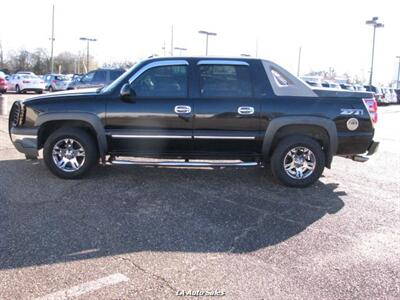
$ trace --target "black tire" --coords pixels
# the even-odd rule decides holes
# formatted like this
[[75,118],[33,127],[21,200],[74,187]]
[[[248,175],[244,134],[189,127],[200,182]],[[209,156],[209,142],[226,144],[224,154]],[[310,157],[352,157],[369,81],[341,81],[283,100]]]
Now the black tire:
[[16,85],[15,90],[17,94],[21,94],[21,91],[19,85]]
[[[45,163],[48,168],[52,173],[61,178],[66,179],[75,179],[80,178],[87,174],[94,165],[98,163],[98,152],[96,142],[94,138],[90,134],[84,130],[79,128],[60,128],[50,135],[47,139],[44,145],[43,154]],[[80,168],[75,171],[65,171],[58,167],[53,158],[52,154],[53,148],[58,142],[64,139],[72,139],[78,142],[83,147],[85,154],[85,158]]]
[[[301,188],[309,186],[318,180],[322,174],[325,166],[325,155],[320,144],[315,140],[306,136],[290,136],[281,140],[276,147],[271,158],[271,169],[274,176],[279,182],[287,186]],[[286,155],[289,154],[290,150],[297,147],[304,147],[310,150],[314,154],[315,162],[314,161],[315,167],[306,178],[292,178],[286,171],[284,167],[285,159]]]
[[52,86],[51,85],[48,89],[49,92],[52,93],[54,91]]
[[35,92],[38,94],[42,94],[44,92],[41,90]]

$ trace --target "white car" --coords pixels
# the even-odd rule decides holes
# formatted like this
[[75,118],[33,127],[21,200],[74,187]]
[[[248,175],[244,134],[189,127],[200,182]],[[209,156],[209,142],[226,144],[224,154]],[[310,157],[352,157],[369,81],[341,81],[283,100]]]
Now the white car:
[[391,96],[391,101],[389,102],[393,104],[397,103],[397,95],[394,88],[388,88],[388,92],[389,92]]
[[27,74],[14,74],[9,78],[8,85],[8,90],[10,91],[14,91],[17,93],[22,93],[26,92],[31,91],[35,92],[39,94],[43,93],[43,92],[45,88],[45,83],[42,79],[35,75]]

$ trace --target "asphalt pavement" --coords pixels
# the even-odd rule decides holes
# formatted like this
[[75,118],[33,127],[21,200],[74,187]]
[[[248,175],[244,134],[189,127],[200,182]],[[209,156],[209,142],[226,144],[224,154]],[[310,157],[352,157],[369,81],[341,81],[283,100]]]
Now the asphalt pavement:
[[[189,169],[114,166],[98,167],[85,179],[69,181],[57,178],[46,169],[42,160],[26,160],[10,143],[7,130],[7,116],[0,116],[0,299],[164,299],[187,298],[181,295],[219,294],[212,298],[235,299],[400,299],[400,106],[380,107],[375,139],[382,141],[379,152],[366,163],[358,163],[342,158],[335,158],[331,170],[326,169],[322,178],[314,185],[305,189],[288,188],[277,184],[268,169]],[[27,96],[7,94],[7,110],[14,99]]]

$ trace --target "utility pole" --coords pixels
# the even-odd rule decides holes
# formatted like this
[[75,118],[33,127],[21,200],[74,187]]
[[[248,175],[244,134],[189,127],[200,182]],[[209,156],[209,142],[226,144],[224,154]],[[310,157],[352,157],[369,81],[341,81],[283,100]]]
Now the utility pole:
[[301,60],[301,54],[302,48],[300,45],[299,49],[298,58],[297,74],[298,78],[300,76],[300,72]]
[[55,72],[54,71],[54,39],[55,41],[54,34],[54,22],[55,8],[53,3],[52,10],[52,28],[51,45],[51,73]]
[[382,23],[377,23],[378,17],[374,17],[370,20],[367,20],[366,23],[368,25],[372,25],[373,27],[373,36],[372,51],[371,66],[370,73],[369,84],[371,87],[372,83],[373,73],[374,57],[375,41],[375,36],[376,28],[380,28],[384,27],[384,24]]
[[165,41],[164,39],[163,47],[162,47],[164,58],[166,55],[166,46]]
[[198,31],[199,34],[205,34],[206,36],[206,56],[208,56],[208,40],[209,36],[216,36],[217,34],[217,33],[205,31],[203,30]]
[[397,56],[395,57],[399,59],[398,68],[397,80],[396,84],[396,88],[399,89],[400,85],[400,56]]
[[172,24],[171,29],[171,51],[170,49],[171,56],[173,56],[173,52],[174,48],[173,43],[174,45],[174,27]]
[[94,38],[81,37],[80,40],[88,42],[87,43],[87,59],[86,68],[88,73],[90,69],[89,65],[90,63],[89,48],[89,44],[90,42],[94,42],[98,40]]

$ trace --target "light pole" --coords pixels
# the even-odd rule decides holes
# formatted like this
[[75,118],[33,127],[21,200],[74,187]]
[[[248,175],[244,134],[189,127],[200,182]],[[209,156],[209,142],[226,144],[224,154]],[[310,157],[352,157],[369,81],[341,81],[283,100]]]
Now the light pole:
[[90,59],[89,54],[89,43],[92,42],[97,41],[97,39],[84,37],[81,37],[80,40],[88,42],[87,43],[87,62],[86,69],[87,67],[87,72],[89,72],[89,57]]
[[174,27],[172,24],[171,29],[171,52],[170,50],[171,56],[173,56],[173,52],[174,46],[173,47],[174,41]]
[[384,27],[384,24],[382,23],[377,23],[378,17],[374,17],[370,20],[367,20],[366,23],[368,25],[372,25],[373,27],[373,35],[372,54],[371,64],[370,75],[369,84],[371,87],[372,83],[373,71],[374,58],[375,40],[375,36],[376,28],[380,28]]
[[187,48],[179,47],[174,47],[175,50],[179,50],[180,52],[180,57],[182,55],[182,51],[187,51]]
[[216,36],[217,34],[213,32],[210,32],[201,30],[197,32],[200,34],[205,34],[206,36],[206,56],[208,56],[208,37],[211,36]]
[[399,89],[400,83],[400,56],[397,56],[395,57],[399,59],[398,70],[397,80],[396,84],[396,88]]
[[300,75],[301,59],[301,53],[302,49],[303,48],[299,47],[298,60],[297,73],[297,77],[301,76]]
[[53,54],[54,42],[55,38],[54,37],[54,18],[55,8],[53,3],[52,10],[52,35],[50,39],[51,41],[51,73],[55,72],[54,71],[54,52]]

